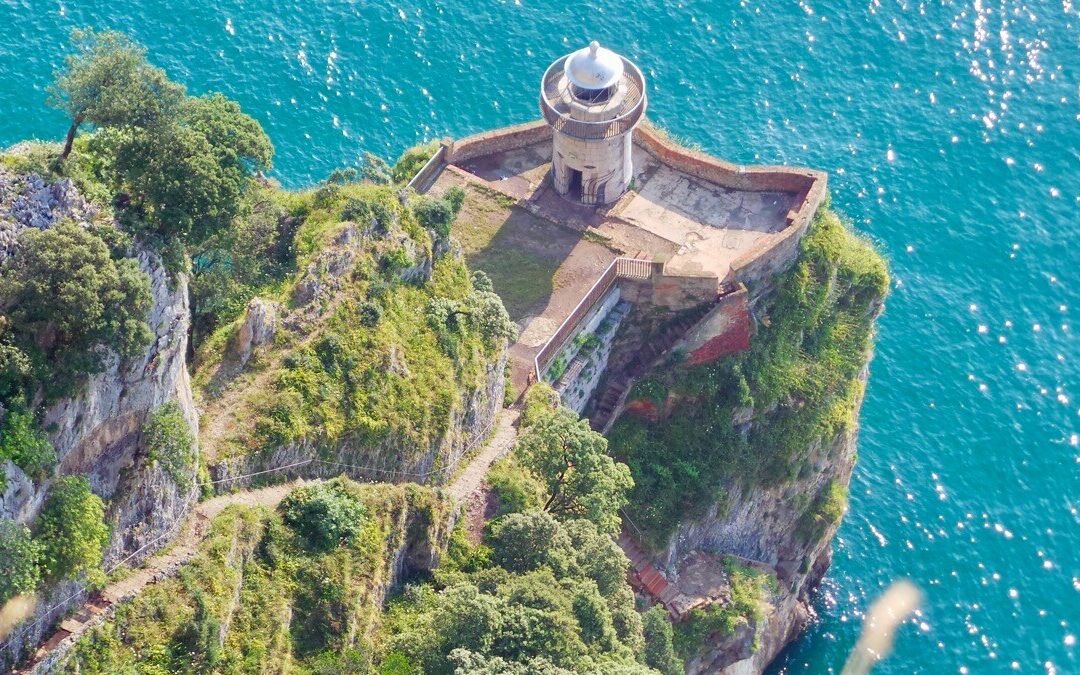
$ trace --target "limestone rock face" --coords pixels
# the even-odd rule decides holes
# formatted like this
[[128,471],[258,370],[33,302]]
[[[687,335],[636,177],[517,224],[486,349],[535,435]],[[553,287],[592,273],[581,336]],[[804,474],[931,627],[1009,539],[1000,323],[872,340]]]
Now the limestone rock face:
[[[779,583],[779,591],[770,599],[771,606],[757,625],[728,637],[713,637],[686,665],[687,674],[722,673],[729,675],[752,675],[761,673],[786,645],[796,638],[813,616],[811,593],[817,588],[831,561],[831,542],[836,526],[829,527],[820,537],[809,540],[798,530],[801,510],[799,495],[816,495],[830,480],[848,485],[855,458],[857,428],[853,428],[830,441],[811,448],[805,471],[795,480],[773,487],[756,486],[748,492],[737,485],[730,485],[726,501],[717,505],[701,520],[683,522],[667,547],[658,557],[669,575],[676,577],[679,562],[695,551],[722,551],[763,563],[772,568]],[[751,648],[756,637],[757,649]]]
[[253,348],[267,344],[272,340],[277,324],[279,306],[277,304],[261,298],[254,298],[249,302],[244,319],[234,335],[227,358],[237,370],[242,369],[247,363],[251,356]]
[[[0,516],[29,524],[42,508],[50,484],[57,476],[86,475],[94,492],[107,504],[106,520],[113,530],[102,564],[107,568],[141,548],[146,548],[127,562],[134,564],[168,542],[174,524],[196,499],[194,462],[183,487],[161,467],[147,458],[142,429],[148,415],[167,401],[176,401],[196,439],[198,420],[185,362],[189,316],[187,280],[183,275],[171,278],[158,256],[137,246],[133,252],[141,270],[150,277],[152,304],[147,319],[153,338],[141,354],[123,360],[112,354],[103,371],[89,377],[76,395],[52,402],[43,414],[43,427],[56,451],[58,463],[53,476],[36,485],[10,462],[5,467],[7,486],[0,498]],[[85,213],[85,203],[68,181],[60,181],[36,189],[24,204],[17,221],[4,219],[11,213],[0,206],[0,231],[6,223],[14,234],[24,227],[47,226],[63,217]],[[27,645],[39,642],[45,629],[69,607],[82,600],[73,581],[43,588],[37,609],[23,625],[41,618],[46,620],[14,632]],[[0,173],[0,193],[11,184],[11,177]],[[37,185],[32,175],[15,182],[19,185]],[[8,650],[2,658],[19,656]],[[0,204],[12,203],[0,194]]]

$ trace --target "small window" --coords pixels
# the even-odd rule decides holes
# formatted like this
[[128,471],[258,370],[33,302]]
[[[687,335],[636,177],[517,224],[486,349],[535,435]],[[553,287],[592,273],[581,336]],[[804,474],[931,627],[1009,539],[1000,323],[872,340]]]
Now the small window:
[[617,85],[613,85],[602,89],[588,89],[571,84],[571,92],[576,99],[591,104],[601,103],[609,100],[614,93]]

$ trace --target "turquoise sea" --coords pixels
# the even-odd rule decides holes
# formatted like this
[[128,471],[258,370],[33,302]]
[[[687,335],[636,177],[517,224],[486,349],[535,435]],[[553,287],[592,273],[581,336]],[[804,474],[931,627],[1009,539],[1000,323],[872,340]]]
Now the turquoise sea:
[[634,2],[523,0],[357,2],[350,0],[0,0],[0,146],[28,137],[59,138],[67,126],[61,114],[44,106],[45,89],[72,26],[114,27],[129,31],[148,46],[152,59],[195,91],[222,90],[262,121],[277,147],[275,174],[288,186],[305,185],[370,150],[390,158],[415,141],[535,118],[538,78],[550,60],[594,37],[637,61],[649,78],[651,118],[680,136],[733,161],[805,164],[829,170],[834,203],[887,251],[895,274],[862,416],[860,449],[848,514],[837,539],[835,561],[816,603],[820,618],[779,662],[778,673],[837,672],[859,629],[861,610],[892,578],[909,577],[926,591],[926,607],[900,632],[895,654],[879,668],[882,673],[1080,673],[1076,641],[1080,628],[1080,320],[1080,4],[1072,0],[699,0]]

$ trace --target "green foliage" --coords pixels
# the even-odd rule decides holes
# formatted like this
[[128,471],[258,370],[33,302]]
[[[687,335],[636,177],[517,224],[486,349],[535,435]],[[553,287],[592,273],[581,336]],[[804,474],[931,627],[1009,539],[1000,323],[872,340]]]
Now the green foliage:
[[367,300],[360,302],[357,311],[358,319],[361,325],[372,328],[377,326],[382,316],[382,309],[377,303]]
[[33,592],[40,579],[38,561],[41,554],[41,545],[32,539],[29,529],[7,518],[0,518],[0,607],[14,595]]
[[[7,413],[0,428],[0,462],[6,459],[11,461],[33,480],[39,482],[50,473],[56,462],[56,453],[46,436],[36,425],[32,414],[25,411],[13,410]],[[5,487],[5,477],[0,466],[0,492]]]
[[318,550],[327,550],[340,545],[348,544],[362,527],[366,516],[366,509],[354,496],[349,493],[341,479],[295,488],[282,501],[279,507],[285,523],[303,537],[311,548]]
[[503,458],[493,464],[486,475],[486,479],[498,500],[496,517],[511,513],[520,513],[529,509],[539,509],[544,503],[544,487],[532,474],[518,464],[513,455]]
[[776,579],[767,573],[742,565],[730,556],[725,558],[724,568],[728,578],[730,597],[729,601],[715,603],[707,607],[692,610],[684,620],[675,625],[674,644],[676,651],[685,659],[692,657],[714,634],[723,637],[731,636],[740,624],[756,624],[762,620],[765,605],[770,595],[777,591]]
[[673,645],[673,629],[667,613],[662,605],[655,605],[642,614],[643,632],[645,646],[643,652],[643,662],[664,675],[682,675],[684,671],[683,663],[675,653]]
[[20,250],[0,267],[0,297],[4,297],[11,343],[29,357],[34,377],[43,386],[48,397],[67,393],[80,375],[101,371],[111,348],[124,356],[136,355],[150,341],[151,333],[145,320],[151,301],[149,280],[132,258],[114,259],[102,238],[70,222],[61,222],[45,230],[27,228],[19,233]]
[[50,487],[47,498],[35,525],[35,540],[41,543],[41,562],[43,577],[48,580],[71,578],[84,574],[96,581],[102,575],[99,568],[104,548],[108,540],[110,530],[104,521],[104,505],[101,499],[90,491],[89,481],[83,476],[67,475],[56,479]]
[[420,224],[429,229],[433,230],[440,238],[444,239],[449,236],[451,227],[454,217],[452,206],[445,199],[437,199],[427,196],[422,196],[417,198],[412,207]]
[[514,451],[521,464],[539,478],[544,485],[547,496],[544,508],[547,512],[566,518],[586,518],[607,532],[617,532],[620,522],[618,511],[626,502],[626,493],[634,484],[626,465],[614,461],[607,453],[607,440],[589,427],[588,420],[580,418],[569,409],[559,408],[554,412],[535,421],[520,437]]
[[269,189],[254,189],[246,194],[242,217],[235,219],[232,226],[218,231],[191,252],[190,288],[193,346],[197,349],[215,330],[242,315],[248,303],[254,296],[273,296],[295,269],[296,259],[293,238],[302,220],[291,212],[286,196]]
[[148,459],[159,464],[164,471],[184,493],[191,488],[196,461],[195,439],[178,403],[170,401],[152,411],[144,425],[143,430]]
[[269,166],[273,148],[258,122],[243,112],[237,103],[216,92],[200,97],[186,97],[175,116],[149,127],[111,134],[103,138],[113,160],[113,173],[118,187],[130,197],[121,204],[135,219],[132,225],[166,243],[177,242],[185,246],[197,246],[230,225],[240,212],[246,192],[253,186],[251,173]]
[[389,661],[406,672],[442,673],[463,672],[518,673],[569,672],[654,672],[635,663],[643,644],[642,629],[625,576],[628,561],[612,539],[587,520],[561,522],[538,510],[500,518],[493,526],[489,540],[492,567],[479,566],[469,572],[437,575],[438,585],[408,586],[404,594],[389,605],[385,664]]
[[839,523],[846,508],[847,500],[847,489],[843,483],[835,480],[830,480],[802,515],[798,524],[798,532],[810,542],[821,538],[829,528]]
[[447,189],[442,198],[448,203],[452,211],[455,216],[459,213],[466,197],[466,192],[461,186],[455,185]]
[[395,163],[391,171],[393,180],[398,183],[407,183],[438,150],[438,141],[434,141],[411,147],[404,151]]
[[49,103],[66,111],[72,120],[63,157],[67,156],[76,130],[85,121],[99,127],[145,127],[172,115],[183,98],[183,88],[169,80],[161,69],[151,66],[146,62],[145,49],[123,34],[115,31],[97,32],[76,28],[70,35],[74,52],[65,57],[65,67],[57,72],[50,90]]
[[534,424],[539,420],[551,414],[559,407],[559,394],[549,385],[545,382],[537,382],[525,392],[521,415],[519,421],[522,428],[528,427]]
[[[819,211],[801,243],[799,256],[792,268],[779,278],[776,290],[762,302],[757,312],[761,324],[748,350],[708,364],[653,373],[642,396],[655,396],[662,389],[675,394],[678,402],[668,415],[655,424],[635,415],[622,415],[607,435],[613,455],[629,464],[636,484],[630,496],[635,522],[646,532],[649,543],[660,548],[680,520],[698,517],[723,496],[724,486],[738,480],[750,487],[792,481],[807,461],[808,454],[819,442],[828,446],[837,435],[851,428],[863,385],[859,376],[870,354],[874,318],[889,283],[885,264],[870,244],[853,234],[832,212]],[[751,425],[737,429],[732,420],[736,408],[752,407]]]
[[628,400],[649,400],[659,407],[663,404],[667,396],[667,390],[663,383],[653,378],[643,378],[635,383],[628,396]]
[[360,173],[360,177],[371,182],[378,184],[388,184],[392,182],[391,168],[384,160],[371,152],[365,151],[363,154],[363,161]]

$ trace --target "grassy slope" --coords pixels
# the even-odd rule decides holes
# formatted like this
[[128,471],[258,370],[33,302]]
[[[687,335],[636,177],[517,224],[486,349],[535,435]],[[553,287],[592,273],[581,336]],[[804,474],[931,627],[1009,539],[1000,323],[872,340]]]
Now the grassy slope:
[[[608,435],[612,453],[631,467],[635,482],[630,508],[636,523],[646,530],[651,544],[660,548],[680,521],[701,516],[715,500],[723,499],[723,485],[739,480],[748,486],[776,484],[797,478],[815,441],[830,439],[853,424],[862,384],[858,376],[870,355],[874,320],[889,282],[885,263],[869,242],[855,235],[834,213],[822,208],[804,237],[796,265],[779,280],[778,288],[756,312],[760,325],[749,350],[700,367],[660,369],[648,384],[649,397],[658,400],[673,394],[674,408],[656,424],[634,415],[622,415]],[[752,405],[752,425],[745,435],[733,425],[733,411]],[[836,499],[822,500],[807,506],[827,511]]]
[[[115,617],[80,640],[63,667],[66,672],[101,673],[228,672],[232,673],[289,672],[342,672],[345,662],[359,666],[364,673],[371,659],[366,644],[381,620],[382,588],[388,581],[390,553],[410,535],[416,540],[432,535],[421,528],[440,521],[443,505],[430,490],[413,486],[370,486],[348,483],[348,489],[366,505],[369,517],[351,544],[325,552],[309,551],[276,513],[262,508],[231,507],[216,518],[198,554],[173,577],[161,581],[118,608]],[[407,509],[414,515],[407,527],[399,517]]]
[[[405,238],[412,240],[417,259],[431,254],[431,239],[410,210],[402,206],[391,188],[366,184],[354,184],[299,193],[277,193],[289,212],[304,219],[295,236],[298,272],[289,283],[262,293],[296,315],[306,311],[291,305],[292,290],[310,264],[320,267],[320,254],[337,246],[333,239],[343,230],[342,209],[356,200],[377,204],[393,221],[388,234],[366,239],[350,270],[333,280],[319,269],[320,282],[341,285],[313,319],[309,312],[296,330],[279,329],[270,349],[258,355],[243,373],[224,385],[217,376],[219,363],[241,318],[220,328],[200,348],[194,382],[208,410],[203,437],[204,453],[212,458],[260,451],[301,439],[312,439],[323,448],[346,443],[371,445],[393,435],[405,454],[425,451],[446,431],[449,411],[459,405],[463,394],[481,385],[485,365],[494,355],[474,332],[465,331],[449,339],[443,338],[426,322],[425,309],[431,298],[461,299],[473,291],[468,271],[460,257],[445,255],[435,263],[433,277],[424,284],[398,281],[389,260],[400,252]],[[362,324],[359,309],[370,302],[378,306],[382,314],[376,326]]]

